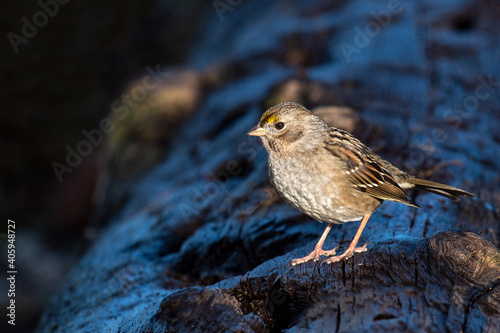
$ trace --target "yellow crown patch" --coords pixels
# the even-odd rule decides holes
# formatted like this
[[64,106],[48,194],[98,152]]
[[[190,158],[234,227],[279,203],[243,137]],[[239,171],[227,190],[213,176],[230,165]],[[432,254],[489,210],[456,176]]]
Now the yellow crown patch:
[[261,119],[261,123],[264,124],[274,123],[275,122],[279,120],[279,117],[274,113],[268,113],[270,114],[265,113],[262,117]]

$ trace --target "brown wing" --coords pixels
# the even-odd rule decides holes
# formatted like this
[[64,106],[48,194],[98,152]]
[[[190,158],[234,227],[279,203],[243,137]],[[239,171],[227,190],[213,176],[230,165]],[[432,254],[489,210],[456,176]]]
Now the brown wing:
[[410,201],[405,193],[400,187],[389,172],[383,166],[378,160],[377,156],[367,147],[348,133],[340,130],[333,130],[330,134],[331,139],[327,144],[325,148],[333,155],[341,159],[345,164],[345,170],[346,176],[352,184],[353,188],[378,199],[393,201],[416,207],[419,207]]

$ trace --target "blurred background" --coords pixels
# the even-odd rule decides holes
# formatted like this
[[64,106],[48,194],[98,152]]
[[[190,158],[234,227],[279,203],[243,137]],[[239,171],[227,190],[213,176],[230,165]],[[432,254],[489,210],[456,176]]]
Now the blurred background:
[[[98,174],[100,143],[70,172],[63,172],[62,179],[58,178],[53,166],[54,161],[66,166],[67,146],[76,149],[79,142],[86,138],[81,131],[98,129],[101,120],[111,112],[113,101],[121,98],[133,81],[148,74],[146,67],[156,69],[159,64],[162,70],[184,63],[187,52],[204,20],[203,13],[217,15],[210,2],[196,0],[180,1],[129,0],[125,1],[44,1],[6,0],[1,2],[0,18],[1,52],[0,96],[2,109],[0,113],[0,169],[1,173],[0,206],[2,219],[1,254],[2,270],[6,272],[7,258],[5,232],[8,218],[16,222],[16,265],[18,269],[16,288],[17,315],[16,330],[29,332],[36,324],[43,308],[58,289],[65,276],[92,236],[92,229],[89,225],[95,201],[93,196]],[[5,310],[7,283],[3,277],[0,287],[1,306]],[[3,310],[1,327],[5,327],[5,315]],[[26,25],[26,19],[36,26]]]

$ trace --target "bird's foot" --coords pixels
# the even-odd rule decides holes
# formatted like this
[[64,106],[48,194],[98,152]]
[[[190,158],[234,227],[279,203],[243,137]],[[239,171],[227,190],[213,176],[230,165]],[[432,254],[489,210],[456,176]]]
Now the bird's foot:
[[353,246],[349,246],[348,248],[343,254],[336,256],[331,257],[325,260],[324,262],[328,264],[341,261],[342,260],[351,258],[354,254],[355,253],[359,253],[366,252],[367,250],[367,245],[373,243],[367,243],[360,247]]
[[335,248],[331,250],[324,250],[320,248],[316,247],[315,248],[309,255],[301,258],[298,258],[294,259],[289,263],[293,266],[304,263],[311,260],[318,261],[320,257],[320,256],[324,255],[325,256],[334,256],[338,247]]

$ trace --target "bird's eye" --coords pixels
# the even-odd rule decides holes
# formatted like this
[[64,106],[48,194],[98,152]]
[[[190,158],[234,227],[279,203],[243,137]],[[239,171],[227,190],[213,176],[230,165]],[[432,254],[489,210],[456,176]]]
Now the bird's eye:
[[276,122],[278,123],[274,123],[276,124],[274,125],[277,130],[282,130],[285,126],[286,125],[282,122]]

